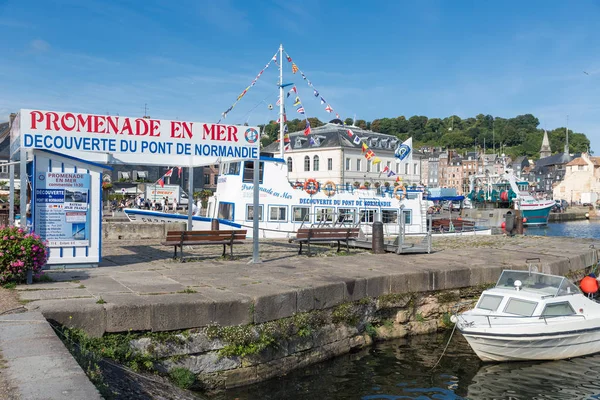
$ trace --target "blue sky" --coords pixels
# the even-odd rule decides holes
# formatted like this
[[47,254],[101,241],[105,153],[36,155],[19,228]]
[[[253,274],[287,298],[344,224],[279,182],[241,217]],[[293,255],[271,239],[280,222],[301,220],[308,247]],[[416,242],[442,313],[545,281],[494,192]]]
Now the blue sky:
[[[471,116],[482,113],[506,118],[530,112],[540,119],[540,127],[550,129],[565,125],[568,117],[570,129],[587,134],[596,153],[600,153],[600,9],[600,1],[369,1],[314,0],[214,1],[167,0],[127,1],[72,0],[56,1],[0,0],[0,120],[6,120],[9,113],[24,108],[142,116],[145,103],[152,118],[215,122],[276,52],[280,42],[322,95],[341,116],[370,120],[383,117],[422,115],[430,117]],[[261,124],[277,118],[276,111],[269,111],[267,104],[275,105],[277,74],[273,64],[229,115],[224,122]],[[298,74],[292,76],[290,64],[285,63],[285,81],[296,83],[308,116],[328,120],[332,115],[327,114]]]

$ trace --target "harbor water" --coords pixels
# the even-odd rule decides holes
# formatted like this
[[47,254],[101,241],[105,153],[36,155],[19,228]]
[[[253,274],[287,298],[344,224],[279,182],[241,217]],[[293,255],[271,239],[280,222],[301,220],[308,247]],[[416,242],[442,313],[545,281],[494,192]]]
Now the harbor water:
[[[430,399],[503,399],[510,400],[547,399],[600,399],[600,354],[568,360],[549,362],[481,363],[459,332],[447,333],[420,336],[380,343],[352,354],[348,354],[329,361],[291,372],[285,376],[254,385],[219,393],[209,398],[216,400],[234,399],[243,400],[262,399],[266,400],[285,399],[311,400],[328,399],[388,400],[405,399],[425,400]],[[583,220],[563,223],[552,223],[543,228],[527,228],[525,235],[563,236],[600,239],[600,220]]]

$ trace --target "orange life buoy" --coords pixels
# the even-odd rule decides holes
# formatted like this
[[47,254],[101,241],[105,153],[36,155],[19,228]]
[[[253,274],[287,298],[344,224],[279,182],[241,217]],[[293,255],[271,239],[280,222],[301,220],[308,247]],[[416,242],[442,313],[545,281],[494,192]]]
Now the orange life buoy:
[[[395,187],[393,193],[394,197],[398,200],[402,200],[406,198],[406,189],[403,185],[399,185]],[[401,196],[397,193],[400,188],[403,192]]]
[[304,189],[307,193],[311,195],[316,194],[319,189],[319,183],[313,178],[309,178],[304,184]]
[[328,181],[324,184],[323,188],[323,192],[329,197],[334,195],[336,191],[336,187],[335,183],[331,181]]

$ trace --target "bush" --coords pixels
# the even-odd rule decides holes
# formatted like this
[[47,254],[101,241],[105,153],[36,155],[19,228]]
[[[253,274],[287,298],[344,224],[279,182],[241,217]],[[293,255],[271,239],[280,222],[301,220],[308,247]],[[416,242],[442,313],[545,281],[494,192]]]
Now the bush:
[[38,234],[32,233],[27,233],[21,228],[6,226],[8,227],[0,227],[0,284],[4,284],[10,282],[20,282],[25,281],[28,270],[32,270],[34,277],[39,278],[41,275],[41,271],[47,260],[47,247]]

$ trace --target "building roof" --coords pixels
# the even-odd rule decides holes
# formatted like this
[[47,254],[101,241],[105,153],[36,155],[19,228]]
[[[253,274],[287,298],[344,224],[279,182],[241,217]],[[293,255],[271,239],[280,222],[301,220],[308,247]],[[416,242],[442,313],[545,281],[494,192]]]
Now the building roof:
[[0,159],[9,159],[10,136],[10,126],[8,122],[0,123]]
[[567,153],[558,153],[547,157],[541,158],[536,162],[535,166],[536,170],[538,168],[554,165],[559,165],[566,164],[575,158],[580,156],[580,153],[573,156]]
[[[361,149],[363,142],[377,154],[379,152],[393,153],[398,145],[402,144],[401,140],[395,136],[371,131],[352,126],[353,138],[347,133],[348,127],[338,124],[328,123],[320,127],[312,128],[310,135],[305,135],[303,131],[289,133],[289,143],[292,150],[304,150],[312,148],[318,148],[337,147]],[[273,153],[275,154],[279,152],[279,142],[273,142],[261,150],[264,153]],[[413,154],[418,155],[422,154],[413,151]]]
[[[574,159],[567,164],[567,166],[583,166],[588,165],[586,161],[583,157],[579,157]],[[600,166],[600,157],[589,157],[590,161],[595,165],[593,166]]]

